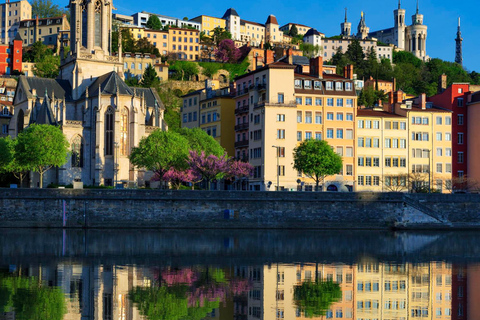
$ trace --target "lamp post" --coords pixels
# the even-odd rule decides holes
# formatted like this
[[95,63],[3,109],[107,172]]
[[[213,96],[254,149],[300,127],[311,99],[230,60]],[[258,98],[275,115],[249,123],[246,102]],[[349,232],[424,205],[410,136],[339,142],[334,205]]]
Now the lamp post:
[[117,186],[118,170],[118,150],[119,146],[117,142],[114,142],[115,153],[114,166],[114,188],[118,187]]
[[272,147],[276,148],[277,167],[276,169],[277,177],[277,186],[276,190],[279,191],[279,174],[280,176],[279,167],[279,151],[280,146],[277,146],[273,145]]

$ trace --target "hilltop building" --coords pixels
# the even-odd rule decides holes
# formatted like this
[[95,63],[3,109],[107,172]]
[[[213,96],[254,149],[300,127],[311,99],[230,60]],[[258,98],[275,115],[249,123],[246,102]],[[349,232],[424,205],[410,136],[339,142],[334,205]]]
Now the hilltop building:
[[[14,110],[9,129],[10,136],[15,137],[30,124],[46,124],[60,126],[71,147],[71,155],[66,164],[59,168],[49,170],[44,177],[45,185],[50,183],[69,184],[75,181],[81,181],[88,185],[105,185],[110,186],[120,183],[126,185],[144,185],[148,183],[149,174],[132,166],[128,158],[132,147],[137,146],[140,140],[156,129],[167,130],[163,118],[163,105],[155,90],[146,88],[129,88],[123,80],[124,66],[121,45],[118,56],[112,56],[109,35],[111,29],[113,5],[111,1],[97,0],[93,2],[71,0],[69,4],[72,26],[70,33],[72,47],[66,58],[62,59],[59,76],[56,80],[21,76],[17,87],[13,104]],[[39,176],[33,173],[30,177],[30,186],[39,186]],[[59,53],[64,57],[63,46]]]
[[11,44],[15,37],[18,31],[21,20],[32,19],[32,7],[30,3],[26,0],[17,1],[11,2],[7,0],[5,3],[0,4],[0,27],[1,31],[0,33],[1,37],[0,42],[2,44]]

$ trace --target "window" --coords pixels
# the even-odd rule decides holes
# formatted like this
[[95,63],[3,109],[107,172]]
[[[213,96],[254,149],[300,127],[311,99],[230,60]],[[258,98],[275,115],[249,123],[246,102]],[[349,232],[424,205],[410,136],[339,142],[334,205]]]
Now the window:
[[348,91],[352,91],[352,83],[350,82],[346,82],[345,85],[345,90]]
[[337,139],[343,139],[343,129],[337,129],[336,134]]
[[343,107],[343,99],[339,99],[341,98],[337,99],[337,106],[339,107]]
[[277,172],[279,176],[285,176],[285,167],[284,165],[280,165],[278,166],[278,170]]
[[442,133],[441,132],[437,132],[436,135],[436,140],[438,141],[442,141]]
[[298,79],[295,79],[294,84],[295,88],[300,89],[302,88],[302,81]]
[[312,98],[305,98],[305,105],[312,105]]
[[[326,84],[326,90],[333,90],[333,82],[331,81],[327,81]],[[333,103],[333,98],[332,101]]]
[[113,108],[109,107],[106,112],[105,115],[105,155],[109,156],[113,155],[114,133],[114,113]]
[[338,121],[343,121],[343,113],[337,113],[337,118],[336,116],[337,120]]
[[312,133],[310,132],[305,132],[305,139],[308,140],[312,139]]
[[333,134],[334,130],[332,129],[327,129],[327,139],[333,139]]
[[385,139],[385,148],[391,148],[391,139]]
[[346,139],[354,140],[352,139],[354,139],[353,134],[353,130],[351,129],[346,129]]
[[302,131],[297,131],[297,141],[302,141]]
[[[353,148],[351,147],[346,147],[346,157],[353,157]],[[347,164],[347,168],[348,169],[348,166]],[[347,170],[347,172],[349,171]]]
[[364,138],[360,137],[359,139],[358,137],[358,147],[363,147],[365,146],[364,142]]
[[400,129],[402,130],[406,130],[406,122],[400,122]]
[[363,167],[365,166],[365,161],[364,157],[358,157],[358,166]]
[[296,100],[296,104],[298,105],[302,105],[302,99],[303,101],[302,97],[297,97]]
[[338,91],[342,91],[343,89],[343,83],[341,82],[336,82],[335,85],[335,90]]
[[363,186],[364,184],[364,177],[362,176],[358,176],[357,182],[358,180],[358,185]]
[[284,94],[282,93],[278,93],[278,103],[284,103]]
[[441,116],[437,116],[436,119],[436,124],[438,125],[442,125],[442,117]]
[[458,107],[463,107],[463,103],[464,101],[463,100],[465,99],[461,98],[458,98],[457,103]]
[[328,113],[327,114],[327,120],[332,120],[333,122],[334,118],[334,114],[330,112]]
[[451,125],[451,117],[447,116],[445,119],[445,124],[447,125]]
[[297,111],[297,123],[302,123],[302,111]]
[[441,163],[437,163],[436,166],[436,172],[438,173],[442,173],[443,169],[443,164]]
[[278,129],[277,132],[277,139],[285,139],[285,130],[283,129]]
[[321,90],[321,82],[319,81],[314,81],[314,89],[317,90]]
[[341,156],[343,156],[343,147],[336,147],[336,153]]
[[445,151],[445,156],[451,157],[452,155],[452,149],[450,148],[446,148]]
[[309,124],[312,123],[312,112],[307,111],[306,113],[305,111],[305,123]]
[[315,139],[318,140],[322,140],[322,133],[318,132],[316,132],[315,135]]
[[79,167],[79,168],[83,167],[83,146],[82,139],[80,136],[76,136],[72,141],[71,167]]
[[462,163],[464,163],[464,153],[462,152],[458,152],[457,157],[457,162],[461,164]]
[[373,166],[375,167],[379,167],[380,159],[378,157],[374,157],[376,158],[373,158]]
[[364,129],[364,120],[359,120],[358,123],[358,128],[362,129],[363,127]]
[[451,133],[445,133],[445,141],[451,141]]
[[463,144],[464,142],[464,134],[462,133],[458,133],[458,144]]
[[315,104],[318,106],[322,106],[322,99],[320,98],[315,98]]
[[347,113],[346,116],[346,120],[349,121],[353,121],[353,114],[351,113]]
[[443,150],[442,148],[437,148],[436,155],[438,156],[442,156]]
[[128,124],[129,126],[128,117],[128,110],[127,108],[123,108],[121,116],[120,140],[120,154],[124,156],[129,154],[127,152],[128,146]]
[[322,122],[322,116],[321,112],[315,112],[315,123],[317,124],[321,124]]
[[375,148],[379,148],[379,138],[374,138],[373,141],[373,147]]
[[283,114],[277,114],[277,121],[280,122],[285,122],[285,115]]
[[327,106],[334,106],[334,99],[332,98],[327,98]]
[[459,114],[457,117],[457,124],[459,125],[463,125],[464,123],[464,116],[463,114]]
[[346,99],[346,106],[349,107],[353,107],[353,99]]

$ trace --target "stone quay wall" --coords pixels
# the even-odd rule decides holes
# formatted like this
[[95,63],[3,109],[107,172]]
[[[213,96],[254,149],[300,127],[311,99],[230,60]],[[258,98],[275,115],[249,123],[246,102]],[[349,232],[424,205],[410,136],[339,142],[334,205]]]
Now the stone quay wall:
[[452,195],[432,194],[372,193],[283,192],[209,191],[136,190],[10,189],[0,189],[0,227],[138,228],[189,228],[212,229],[324,229],[332,228],[349,229],[378,229],[401,228],[409,229],[480,228],[480,194],[458,194]]

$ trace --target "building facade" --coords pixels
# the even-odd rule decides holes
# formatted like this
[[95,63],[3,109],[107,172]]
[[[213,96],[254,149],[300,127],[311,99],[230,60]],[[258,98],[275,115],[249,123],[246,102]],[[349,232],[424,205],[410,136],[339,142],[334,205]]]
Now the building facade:
[[17,33],[19,28],[20,20],[32,19],[32,7],[30,3],[25,0],[11,2],[7,1],[4,3],[0,4],[0,17],[1,39],[1,44],[11,44]]
[[144,74],[145,70],[149,65],[153,66],[156,72],[158,77],[160,81],[168,80],[168,66],[162,63],[160,58],[158,58],[154,55],[148,54],[141,54],[123,53],[124,71],[124,75],[125,79],[135,77],[140,80],[141,80]]
[[185,20],[158,14],[141,11],[143,12],[138,12],[132,15],[133,19],[133,24],[139,27],[146,27],[147,21],[151,15],[156,15],[159,19],[163,26],[173,27],[178,28],[190,28],[202,31],[201,27],[201,23],[195,21],[189,20]]
[[226,25],[226,21],[224,19],[216,17],[204,15],[200,15],[200,16],[190,19],[190,21],[196,22],[201,24],[201,31],[202,31],[208,36],[210,36],[215,28],[218,28],[225,29]]
[[[49,170],[44,177],[45,185],[50,183],[69,184],[75,181],[81,181],[87,185],[147,185],[150,177],[143,168],[134,168],[128,157],[132,148],[138,145],[141,139],[155,130],[166,130],[166,125],[163,119],[163,104],[154,89],[128,87],[123,80],[123,62],[122,55],[116,56],[111,55],[109,36],[112,20],[112,2],[103,2],[99,0],[94,3],[70,2],[69,7],[73,23],[70,36],[73,44],[71,50],[61,62],[59,78],[55,79],[34,78],[21,76],[16,90],[14,102],[14,114],[10,122],[9,134],[14,137],[31,124],[42,124],[59,125],[70,144],[71,152],[67,163],[61,167]],[[30,174],[30,186],[39,186],[38,174]]]
[[22,41],[17,36],[15,41],[14,39],[12,46],[11,44],[4,45],[0,45],[0,75],[10,75],[14,72],[22,72],[22,56],[23,52],[22,47]]
[[69,35],[70,25],[65,14],[61,17],[45,18],[39,19],[38,17],[35,19],[28,19],[20,21],[18,32],[23,40],[23,45],[28,46],[33,45],[35,42],[40,41],[45,45],[58,46],[63,42],[67,43],[63,45],[69,45]]

